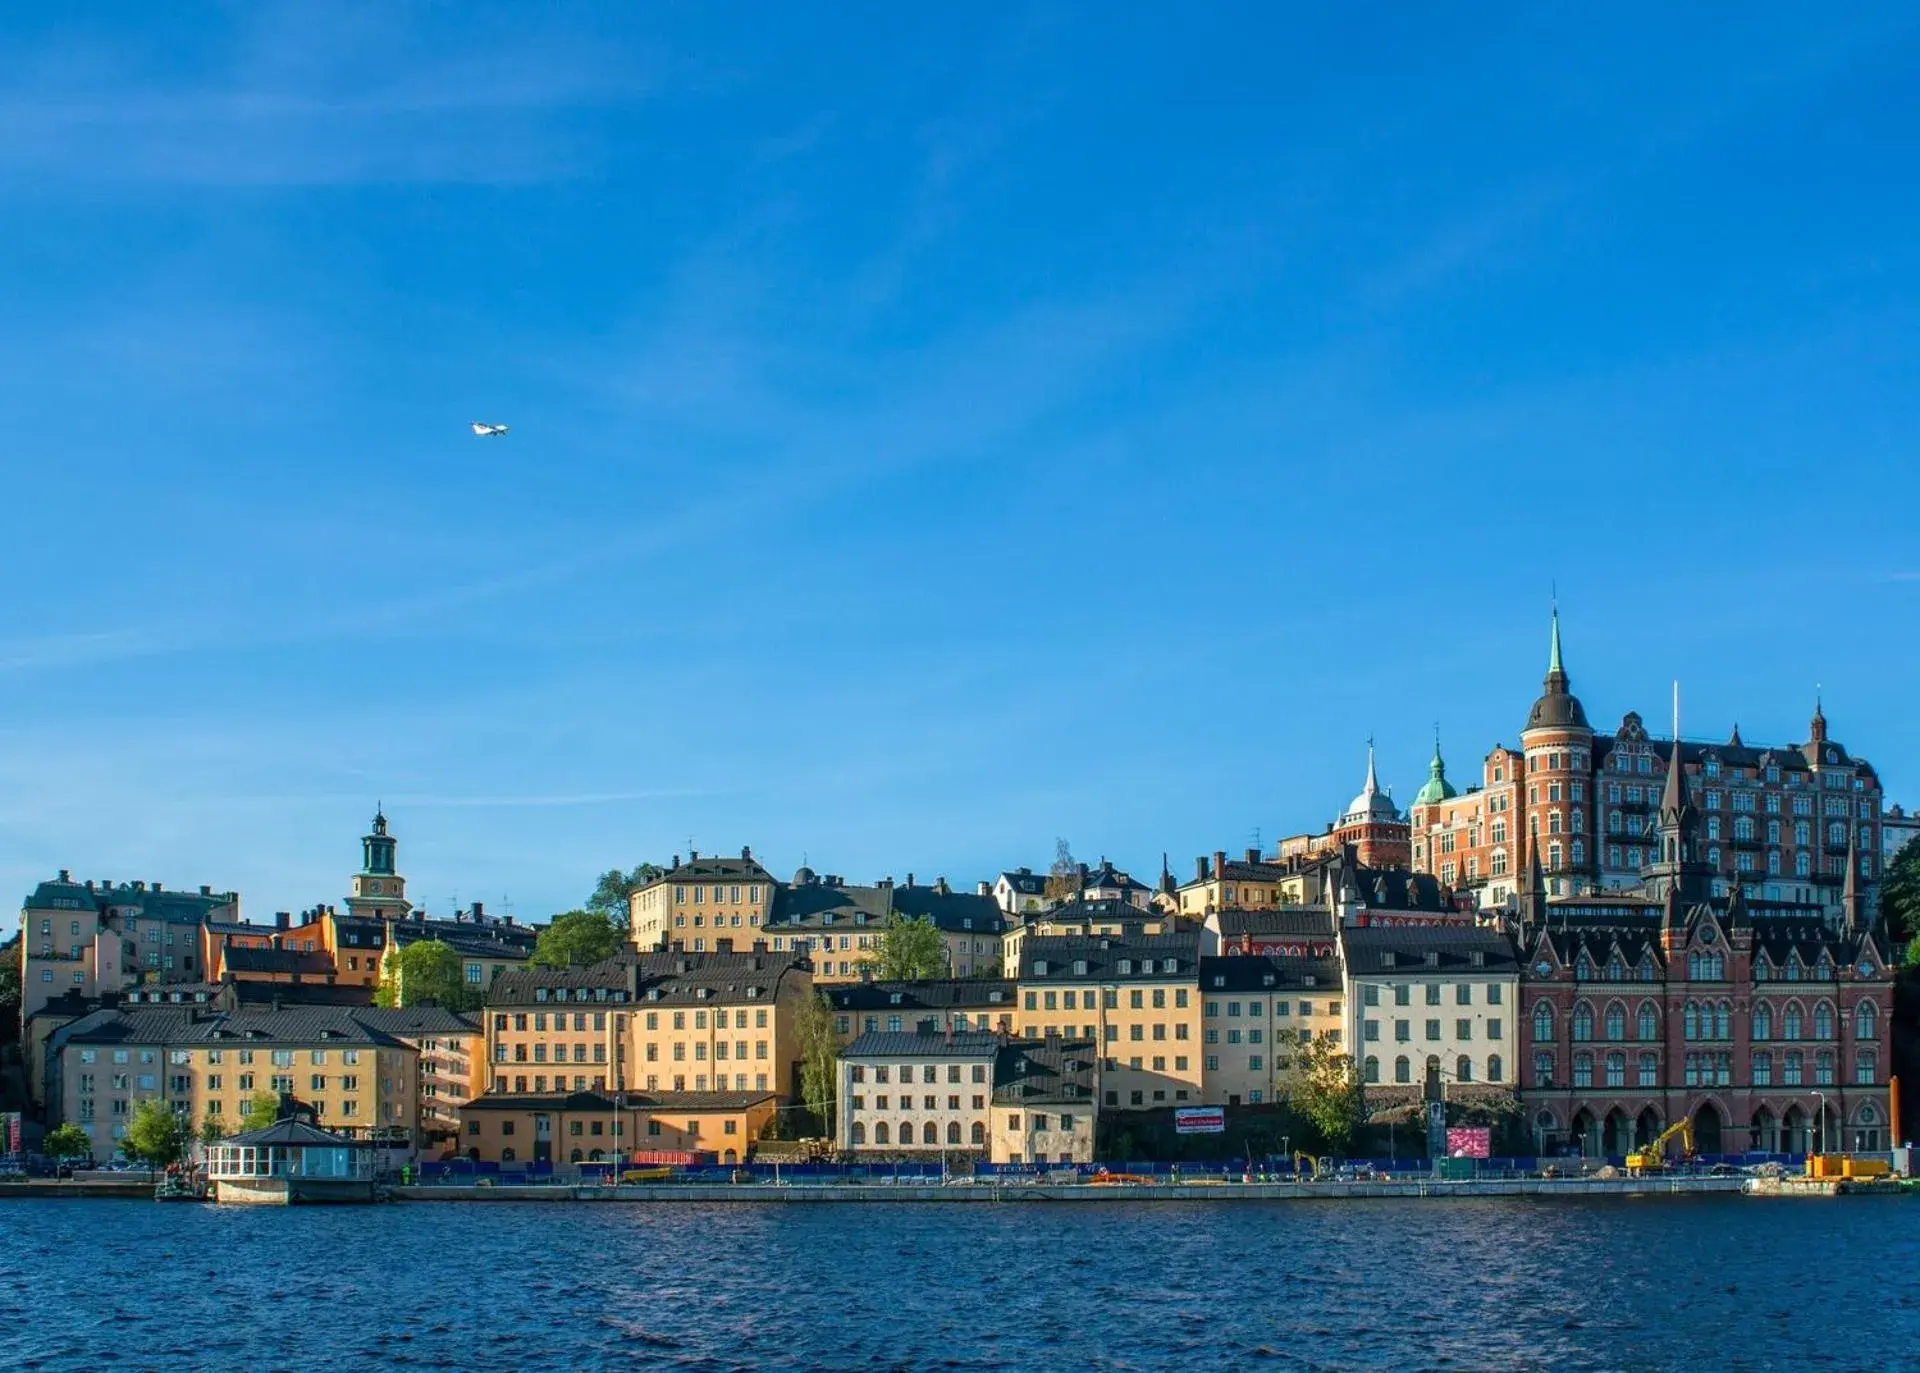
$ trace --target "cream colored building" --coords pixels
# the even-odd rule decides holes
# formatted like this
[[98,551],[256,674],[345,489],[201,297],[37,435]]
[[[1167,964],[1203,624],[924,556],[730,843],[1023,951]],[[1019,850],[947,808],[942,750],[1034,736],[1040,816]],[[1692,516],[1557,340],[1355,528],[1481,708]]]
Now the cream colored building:
[[1343,930],[1342,941],[1346,980],[1347,1038],[1372,1104],[1418,1099],[1430,1074],[1436,1075],[1448,1100],[1501,1096],[1517,1085],[1518,963],[1512,942],[1493,930],[1448,928],[1370,927]]
[[1075,899],[1010,924],[1004,940],[1003,967],[1006,977],[1017,976],[1022,950],[1030,938],[1065,937],[1124,939],[1189,932],[1197,928],[1195,923],[1162,909],[1113,896],[1090,899]]
[[1023,945],[1018,971],[1019,1001],[1015,1019],[1016,1034],[1026,1038],[1088,1039],[1101,1046],[1095,1072],[1103,1110],[1148,1109],[1205,1101],[1201,1051],[1201,1006],[1198,981],[1198,935],[1176,934],[1131,938],[1029,937]]
[[629,896],[630,937],[637,951],[647,952],[671,949],[691,953],[752,952],[770,915],[777,883],[752,855],[750,848],[743,847],[738,858],[705,856],[693,851],[683,862],[677,854],[670,869]]
[[137,1102],[160,1100],[197,1130],[208,1119],[234,1130],[255,1095],[287,1093],[313,1108],[326,1129],[360,1138],[384,1138],[409,1148],[417,1137],[419,1103],[416,1049],[362,1020],[356,1008],[299,1007],[210,1011],[195,1006],[144,1006],[95,1013],[56,1030],[48,1042],[51,1123],[71,1122],[88,1131],[96,1160],[112,1158]]
[[665,953],[622,955],[587,968],[529,968],[501,976],[492,986],[484,1012],[487,1095],[491,1096],[617,1090],[669,1093],[735,1091],[791,1095],[798,1056],[795,1022],[802,1000],[813,993],[806,966],[773,954]]
[[847,883],[840,876],[801,869],[779,890],[766,933],[772,952],[808,958],[816,982],[823,985],[852,982],[869,977],[889,919],[925,919],[938,930],[945,952],[944,976],[958,978],[995,975],[999,970],[1009,922],[983,882],[972,893],[957,891],[942,877],[927,885],[917,884],[911,872],[904,886],[888,877],[871,886]]
[[1297,1047],[1309,1039],[1345,1046],[1347,1034],[1342,966],[1337,958],[1244,956],[1202,958],[1199,977],[1203,1008],[1203,1066],[1206,1102],[1231,1106],[1266,1104],[1286,1097],[1293,1080]]
[[988,1116],[1001,1040],[990,1034],[973,1033],[944,1035],[881,1032],[861,1035],[842,1051],[839,1067],[837,1126],[839,1147],[846,1153],[917,1153],[970,1152],[985,1158],[988,1151]]

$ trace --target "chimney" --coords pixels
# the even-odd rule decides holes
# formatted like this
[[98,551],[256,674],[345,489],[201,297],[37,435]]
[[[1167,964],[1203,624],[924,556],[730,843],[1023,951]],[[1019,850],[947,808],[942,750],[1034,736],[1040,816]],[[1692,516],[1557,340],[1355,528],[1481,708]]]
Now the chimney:
[[203,883],[198,890],[201,896],[211,896],[212,894],[210,886]]
[[275,915],[276,928],[280,930],[286,930],[290,928],[291,916],[289,912],[283,911],[278,911]]
[[144,892],[145,888],[145,884],[143,880],[134,880],[131,884],[131,889],[136,892]]
[[1089,874],[1089,866],[1084,862],[1077,863],[1077,874],[1084,880]]
[[977,883],[976,888],[976,895],[984,897],[991,895],[991,885],[987,882],[983,880]]
[[[757,939],[753,941],[753,952],[756,954],[763,954],[768,952],[768,943],[763,939]],[[755,966],[759,966],[758,961]]]
[[479,923],[483,920],[484,914],[483,902],[476,900],[472,903],[471,916],[475,923]]
[[672,869],[678,869],[681,865],[681,855],[675,854],[672,859]]
[[1260,850],[1256,847],[1248,847],[1245,851],[1246,863],[1253,864],[1260,862]]
[[1195,862],[1196,881],[1203,882],[1209,880],[1209,860],[1204,856],[1197,856]]
[[915,885],[915,874],[911,871],[907,874],[906,885],[909,889]]
[[1215,851],[1213,858],[1215,873],[1224,878],[1224,870],[1227,860],[1226,851]]
[[942,896],[950,894],[951,890],[946,878],[943,875],[936,878],[935,889]]
[[152,891],[158,893],[163,891],[163,887],[161,883],[157,881],[150,883]]
[[743,845],[741,852],[741,858],[745,861],[750,861],[752,857],[750,846]]
[[699,855],[697,849],[689,849],[688,862],[693,863],[698,861]]
[[60,869],[58,876],[58,881],[62,883],[71,883],[70,870],[64,869]]

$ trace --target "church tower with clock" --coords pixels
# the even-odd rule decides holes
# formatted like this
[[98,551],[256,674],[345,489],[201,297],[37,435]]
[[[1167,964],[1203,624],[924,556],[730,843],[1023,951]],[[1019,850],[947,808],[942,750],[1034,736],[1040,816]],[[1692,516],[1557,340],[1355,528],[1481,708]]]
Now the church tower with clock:
[[351,893],[345,902],[351,915],[392,920],[406,919],[412,907],[405,894],[405,878],[396,872],[397,841],[388,833],[388,820],[378,807],[369,834],[363,837],[363,869],[352,878]]

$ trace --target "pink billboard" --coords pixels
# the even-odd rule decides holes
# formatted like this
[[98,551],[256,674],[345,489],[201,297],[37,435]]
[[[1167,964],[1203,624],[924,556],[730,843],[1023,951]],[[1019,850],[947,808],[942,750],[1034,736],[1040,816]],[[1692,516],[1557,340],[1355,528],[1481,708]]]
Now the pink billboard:
[[1446,1132],[1446,1149],[1449,1157],[1483,1159],[1490,1157],[1490,1127],[1463,1126],[1448,1128]]

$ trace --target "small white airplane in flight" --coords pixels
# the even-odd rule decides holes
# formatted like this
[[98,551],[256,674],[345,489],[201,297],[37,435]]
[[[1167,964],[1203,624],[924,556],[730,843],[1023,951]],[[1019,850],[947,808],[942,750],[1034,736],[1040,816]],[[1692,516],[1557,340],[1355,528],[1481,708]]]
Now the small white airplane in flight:
[[494,437],[505,436],[509,431],[509,426],[505,424],[494,424],[479,422],[473,422],[471,426],[473,432],[476,436],[487,437]]

